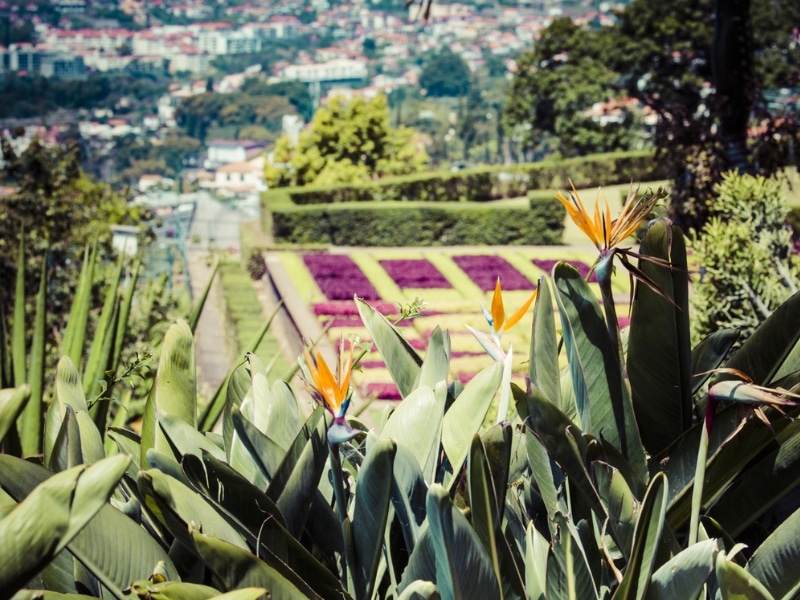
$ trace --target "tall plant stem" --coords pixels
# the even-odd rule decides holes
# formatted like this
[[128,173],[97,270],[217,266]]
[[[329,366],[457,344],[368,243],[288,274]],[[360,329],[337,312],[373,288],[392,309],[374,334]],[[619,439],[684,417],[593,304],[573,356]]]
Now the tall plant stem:
[[709,437],[715,411],[716,403],[709,398],[706,405],[706,411],[700,439],[692,494],[689,539],[690,546],[696,543],[698,539],[699,529],[699,520],[702,503]]
[[347,563],[348,531],[345,523],[347,518],[346,499],[342,475],[342,470],[338,444],[328,442],[330,466],[337,512],[340,521],[343,541],[342,546],[344,550],[341,555],[341,581],[343,586],[347,589],[353,590],[352,586],[348,586],[349,577]]

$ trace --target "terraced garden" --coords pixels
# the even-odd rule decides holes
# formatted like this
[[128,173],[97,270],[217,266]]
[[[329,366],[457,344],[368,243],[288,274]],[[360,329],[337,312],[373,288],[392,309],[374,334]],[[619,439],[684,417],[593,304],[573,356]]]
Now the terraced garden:
[[[466,381],[489,364],[489,357],[465,326],[487,331],[488,326],[481,312],[481,305],[489,307],[496,278],[500,276],[507,313],[513,312],[528,298],[539,277],[550,270],[558,260],[567,260],[586,275],[596,255],[592,249],[581,250],[562,246],[547,247],[492,247],[445,249],[339,249],[323,253],[280,253],[280,259],[303,300],[312,308],[321,325],[327,326],[329,339],[336,342],[342,337],[349,343],[368,342],[368,334],[361,324],[353,298],[354,294],[366,300],[393,321],[399,317],[400,305],[407,306],[417,298],[425,302],[421,316],[398,323],[409,343],[422,352],[435,326],[449,330],[452,344],[451,378]],[[361,396],[388,400],[400,398],[379,354],[373,349],[362,358],[360,372],[354,373],[354,382]],[[531,331],[531,314],[503,336],[503,345],[516,347],[515,376],[522,385]],[[619,312],[622,324],[627,323],[628,280],[621,276],[616,283],[621,306]]]

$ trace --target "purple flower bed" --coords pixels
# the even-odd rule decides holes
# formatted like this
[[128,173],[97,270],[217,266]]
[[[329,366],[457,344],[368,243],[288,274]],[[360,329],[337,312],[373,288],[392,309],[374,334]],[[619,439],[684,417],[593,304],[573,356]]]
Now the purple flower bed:
[[379,261],[387,273],[400,288],[417,288],[430,289],[443,288],[448,289],[452,287],[439,270],[426,259],[388,259]]
[[[552,271],[552,269],[559,260],[549,259],[533,259],[532,261],[535,266],[544,271],[549,275]],[[580,261],[570,260],[566,260],[565,262],[577,268],[582,277],[586,278],[590,270],[590,266]],[[589,280],[589,281],[595,283],[597,282],[596,276],[593,272]]]
[[372,396],[384,400],[394,400],[398,401],[403,399],[397,388],[393,383],[370,383],[366,385],[367,391],[367,396]]
[[496,280],[500,277],[503,290],[531,290],[535,287],[530,281],[502,257],[491,255],[461,255],[452,257],[454,261],[483,291],[490,291],[495,288]]
[[[313,304],[313,311],[316,316],[359,316],[357,307],[350,297],[349,301],[335,301]],[[378,303],[371,306],[384,315],[390,315],[397,314],[397,307],[391,303]]]
[[302,257],[305,263],[321,290],[329,300],[352,300],[354,294],[366,300],[380,300],[380,296],[361,270],[352,260],[349,256],[333,254],[307,254]]

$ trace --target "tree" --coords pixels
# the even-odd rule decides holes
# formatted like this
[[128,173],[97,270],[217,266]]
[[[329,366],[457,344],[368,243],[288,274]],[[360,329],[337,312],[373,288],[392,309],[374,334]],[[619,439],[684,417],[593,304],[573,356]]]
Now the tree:
[[[69,307],[64,304],[74,283],[75,265],[81,262],[84,246],[95,241],[110,249],[111,224],[138,224],[141,217],[138,208],[129,206],[124,198],[112,191],[109,186],[95,182],[80,171],[78,147],[48,147],[35,137],[27,149],[17,156],[5,137],[2,141],[3,161],[2,184],[14,188],[12,195],[3,197],[0,213],[0,280],[13,283],[17,267],[18,240],[24,235],[26,242],[26,271],[31,277],[27,290],[37,290],[41,262],[47,255],[48,281],[48,311],[56,321],[64,318]],[[0,286],[0,307],[8,315],[13,286]]]
[[629,149],[635,119],[629,110],[622,110],[623,115],[619,122],[602,125],[589,115],[588,111],[595,103],[607,101],[621,96],[619,73],[608,67],[607,57],[608,51],[606,32],[602,31],[590,31],[577,26],[569,17],[554,20],[542,33],[533,50],[520,57],[517,62],[517,72],[510,87],[502,118],[505,130],[527,154],[543,155],[555,148],[562,156],[576,156],[590,153]]
[[449,96],[453,97],[466,95],[470,86],[471,74],[468,66],[462,58],[448,49],[444,49],[429,60],[425,65],[420,75],[419,83],[422,88],[426,90],[428,96],[437,97]]
[[358,97],[346,102],[341,98],[334,98],[328,106],[320,107],[311,123],[310,128],[302,132],[295,147],[285,135],[276,144],[274,164],[266,167],[267,180],[270,187],[358,181],[390,174],[404,174],[422,170],[427,162],[427,155],[416,147],[413,131],[405,127],[391,128],[389,121],[389,111],[386,96],[380,95],[368,101]]

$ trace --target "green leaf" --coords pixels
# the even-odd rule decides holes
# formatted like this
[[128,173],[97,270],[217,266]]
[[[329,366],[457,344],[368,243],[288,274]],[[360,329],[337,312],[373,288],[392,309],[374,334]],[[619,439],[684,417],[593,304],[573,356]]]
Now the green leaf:
[[465,598],[500,598],[499,584],[493,570],[491,559],[486,553],[480,540],[463,514],[452,504],[445,489],[437,484],[430,487],[426,504],[432,540],[435,551],[436,583],[443,597],[458,600]]
[[612,343],[599,307],[591,289],[574,267],[559,262],[554,269],[555,295],[561,317],[562,331],[582,430],[598,438],[602,437],[619,449],[643,480],[648,476],[644,450],[639,435],[630,398],[622,378],[617,352]]
[[439,600],[440,598],[436,585],[430,581],[416,580],[407,586],[397,600]]
[[656,562],[666,517],[668,489],[667,480],[663,473],[657,473],[651,480],[644,498],[635,528],[633,539],[633,546],[630,559],[627,564],[623,578],[613,597],[616,600],[636,598],[637,600],[645,597],[651,576],[656,567]]
[[409,553],[413,552],[420,535],[420,530],[426,518],[425,507],[427,492],[427,486],[417,461],[406,446],[398,445],[394,461],[393,475],[395,484],[392,488],[392,501],[397,519],[401,527],[406,549]]
[[191,583],[168,581],[158,583],[154,583],[149,580],[132,582],[126,593],[135,596],[142,600],[208,600],[219,596],[219,591],[208,586]]
[[[710,334],[700,341],[692,351],[692,359],[691,370],[692,376],[692,394],[696,394],[713,374],[708,372],[718,368],[729,352],[739,335],[738,330],[730,329],[723,329]],[[698,375],[705,372],[705,375]]]
[[[773,378],[781,369],[782,365],[800,339],[800,327],[796,327],[800,319],[800,292],[796,292],[767,318],[744,343],[742,346],[726,364],[727,368],[739,370],[749,376],[755,385],[769,385]],[[730,378],[731,376],[721,375],[720,379]]]
[[446,382],[439,382],[434,389],[426,385],[418,387],[405,398],[393,411],[380,433],[380,439],[393,439],[398,445],[407,448],[415,458],[427,481],[433,481],[439,452],[443,417],[447,394]]
[[199,494],[181,482],[156,469],[139,472],[137,480],[138,487],[145,500],[145,504],[170,533],[187,548],[193,548],[189,533],[189,525],[193,524],[209,534],[242,548],[246,548],[247,544],[243,536],[211,505]]
[[[72,541],[66,549],[118,598],[123,598],[122,590],[132,581],[149,577],[158,563],[164,563],[166,578],[173,580],[178,579],[178,574],[165,550],[137,523],[110,505],[105,505]],[[53,474],[45,469],[32,463],[11,457],[0,455],[0,484],[13,498],[20,500],[28,495],[34,487],[48,479]],[[124,459],[121,454],[114,459]]]
[[725,493],[708,512],[709,516],[716,520],[722,528],[732,536],[736,538],[759,517],[800,483],[800,422],[795,421],[788,426],[782,436],[782,442],[779,446],[760,456],[748,467],[747,471],[739,475],[734,483],[726,489]]
[[[328,454],[325,421],[321,419],[314,421],[313,413],[303,430],[298,436],[290,451],[285,457],[269,484],[267,495],[274,500],[284,517],[288,529],[294,536],[299,538],[303,531],[314,496],[318,493],[318,487]],[[312,422],[318,423],[315,428],[311,429]]]
[[420,368],[423,361],[402,334],[382,315],[364,301],[359,298],[356,303],[362,320],[386,365],[388,370],[400,393],[404,397],[411,393],[419,376]]
[[561,401],[560,386],[560,369],[558,359],[558,345],[554,317],[554,309],[547,277],[540,277],[538,284],[538,292],[534,307],[533,327],[532,331],[529,370],[529,377],[532,384],[540,390],[549,401],[559,407]]
[[17,418],[24,408],[25,404],[30,399],[30,385],[24,384],[20,387],[0,390],[0,442],[1,444],[8,432],[12,430],[16,422]]
[[705,540],[697,543],[680,552],[656,570],[651,577],[646,596],[647,600],[667,600],[697,598],[714,568],[718,548],[716,540]]
[[[0,538],[4,541],[0,547],[0,598],[8,598],[59,553],[92,519],[106,504],[107,500],[128,466],[129,458],[117,455],[88,467],[80,466],[52,476],[35,487],[24,500],[0,521]],[[5,477],[16,470],[21,460],[0,454],[0,466]],[[17,489],[2,482],[3,489],[17,499],[21,499]]]
[[749,560],[746,566],[747,572],[760,582],[774,597],[788,599],[797,597],[800,592],[800,579],[797,575],[797,566],[800,562],[800,510],[796,510],[793,514],[774,530],[760,545]]
[[41,270],[39,290],[36,297],[34,319],[34,327],[30,352],[30,363],[27,376],[30,387],[30,398],[20,416],[19,427],[20,441],[22,448],[23,456],[30,456],[41,454],[43,449],[42,433],[44,398],[45,328],[46,324],[47,257],[45,257]]
[[128,329],[128,323],[130,314],[137,285],[138,278],[141,268],[141,264],[137,259],[131,269],[126,281],[117,321],[117,325],[113,340],[114,344],[110,357],[111,361],[109,368],[116,372],[119,367],[123,354],[123,347]]
[[300,589],[312,589],[322,598],[333,597],[341,592],[341,586],[337,578],[325,567],[295,538],[286,529],[280,511],[261,489],[257,488],[226,464],[209,455],[204,453],[202,459],[192,455],[184,456],[183,469],[191,484],[222,512],[227,515],[229,519],[248,540],[251,548],[259,548],[259,556]]
[[433,388],[441,382],[446,382],[449,375],[450,347],[450,338],[447,331],[442,331],[438,325],[434,329],[428,341],[427,346],[426,354],[423,360],[417,381],[415,382],[414,389],[424,386],[429,386]]
[[225,452],[207,437],[184,421],[174,416],[164,412],[158,412],[157,417],[158,426],[173,449],[172,454],[178,462],[186,455],[193,454],[198,456],[202,452],[206,452],[221,460],[225,459]]
[[25,264],[25,251],[24,234],[21,234],[19,239],[15,293],[14,295],[13,328],[11,334],[11,350],[14,388],[18,388],[28,383],[26,368],[26,338],[27,330],[25,318],[25,277],[26,273]]
[[218,258],[214,263],[210,276],[200,295],[197,299],[193,307],[189,317],[188,324],[192,332],[195,332],[203,309],[204,307],[215,278],[219,270],[220,264]]
[[481,371],[470,380],[444,415],[442,426],[442,445],[455,473],[459,472],[466,459],[473,437],[479,430],[491,405],[493,399],[499,387],[503,370],[503,363],[495,363]]
[[95,240],[90,250],[89,246],[86,247],[79,277],[78,284],[70,311],[62,347],[62,354],[69,357],[76,366],[81,364],[85,336],[87,329],[88,317],[91,306],[91,293],[94,280],[94,268],[96,260],[97,244]]
[[171,449],[157,425],[155,416],[159,412],[165,412],[196,428],[197,422],[195,364],[193,338],[189,326],[183,321],[178,321],[169,328],[164,339],[155,380],[146,405],[142,423],[142,449],[141,464],[146,465],[146,451],[153,447],[163,453],[171,453]]
[[716,578],[721,597],[727,600],[770,600],[774,598],[761,582],[750,573],[734,562],[726,558],[724,552],[719,552],[716,559]]
[[627,561],[630,559],[633,543],[634,533],[639,505],[621,473],[610,465],[600,461],[594,461],[591,465],[591,471],[596,484],[597,493],[606,510],[609,518],[608,526],[619,549]]
[[[665,219],[659,219],[649,227],[640,248],[639,269],[653,281],[667,298],[661,295],[642,282],[637,283],[628,338],[627,368],[631,389],[631,398],[643,444],[650,454],[655,454],[668,446],[692,424],[692,409],[691,352],[689,327],[688,276],[685,245],[681,231]],[[654,264],[647,257],[668,261],[673,268]]]
[[190,534],[197,553],[202,560],[224,585],[227,590],[235,590],[247,587],[262,587],[267,589],[271,597],[283,600],[307,600],[308,596],[283,577],[273,568],[249,552],[224,541],[193,530]]
[[383,547],[392,485],[392,476],[396,445],[390,440],[378,440],[370,446],[358,475],[355,491],[355,503],[352,521],[352,537],[356,564],[349,565],[355,574],[356,596],[360,598],[371,598],[375,585],[375,579]]
[[528,461],[535,484],[545,506],[549,519],[552,520],[556,512],[566,513],[567,508],[559,498],[558,490],[563,480],[563,474],[558,466],[538,437],[531,430],[527,430],[525,435],[526,441],[526,450]]
[[587,563],[586,553],[581,543],[579,533],[572,524],[568,522],[564,516],[560,514],[556,516],[556,534],[552,543],[547,562],[546,583],[546,598],[567,598],[571,600],[598,600],[599,597],[590,567]]
[[540,532],[536,529],[531,521],[528,525],[525,538],[525,580],[527,596],[532,600],[545,600],[549,543]]

